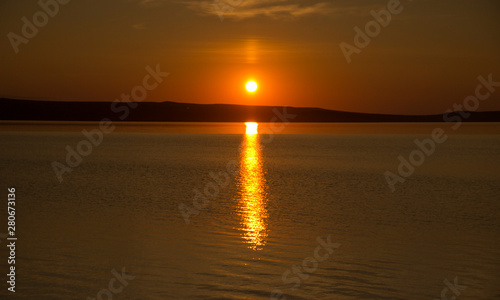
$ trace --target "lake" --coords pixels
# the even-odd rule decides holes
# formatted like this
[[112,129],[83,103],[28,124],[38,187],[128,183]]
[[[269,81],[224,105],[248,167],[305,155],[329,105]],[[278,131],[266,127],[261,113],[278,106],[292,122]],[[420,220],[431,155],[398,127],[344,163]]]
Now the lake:
[[[500,292],[500,123],[466,124],[455,131],[446,123],[410,124],[288,124],[278,127],[268,124],[259,124],[260,135],[245,134],[245,125],[240,123],[165,123],[117,125],[113,133],[93,136],[95,144],[80,142],[89,140],[80,132],[96,130],[96,123],[4,122],[0,125],[0,179],[6,200],[9,186],[16,188],[16,299],[237,299],[446,299],[499,299]],[[448,138],[443,143],[434,143],[433,152],[418,159],[410,153],[419,149],[414,140],[427,141],[435,128],[442,128]],[[421,160],[409,176],[400,176],[400,156],[407,161]],[[386,176],[387,171],[402,178],[391,189]],[[7,251],[2,249],[2,272],[8,272]],[[87,154],[74,156],[67,162],[68,148]],[[65,170],[58,178],[53,163]],[[0,295],[7,295],[7,286],[4,282]],[[6,208],[0,214],[7,223]],[[8,243],[2,235],[2,245]]]

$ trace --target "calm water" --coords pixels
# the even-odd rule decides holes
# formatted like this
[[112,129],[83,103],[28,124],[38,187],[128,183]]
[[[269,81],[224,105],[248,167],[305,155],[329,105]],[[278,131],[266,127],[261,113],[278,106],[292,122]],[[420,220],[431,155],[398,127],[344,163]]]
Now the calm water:
[[[245,135],[243,124],[219,124],[207,131],[198,125],[166,126],[130,126],[105,136],[101,144],[59,182],[51,166],[52,161],[64,162],[67,144],[74,148],[83,137],[79,130],[90,127],[85,124],[74,125],[73,129],[53,124],[49,131],[9,127],[0,132],[0,178],[5,200],[8,186],[17,188],[17,299],[87,299],[108,288],[113,269],[135,276],[113,299],[269,299],[272,291],[279,290],[289,299],[441,299],[445,279],[466,286],[457,299],[500,299],[500,135],[491,133],[498,130],[499,124],[473,125],[457,130],[403,183],[397,184],[395,193],[391,192],[383,175],[385,171],[397,172],[399,154],[407,158],[416,147],[412,140],[427,138],[436,124],[417,125],[313,124],[315,134],[299,134],[304,127],[271,136]],[[314,256],[318,238],[325,239],[341,245],[316,265],[306,258]],[[189,216],[190,225],[186,224],[178,205],[194,209],[195,190],[205,193],[206,203],[197,195],[198,214]],[[292,266],[301,266],[305,258],[309,272],[293,273]],[[2,273],[7,270],[5,249],[0,252]],[[227,179],[222,175],[232,164],[238,168]],[[0,298],[8,294],[3,283]],[[103,291],[101,299],[109,299]],[[3,208],[2,221],[7,218]],[[446,297],[455,295],[448,290]]]

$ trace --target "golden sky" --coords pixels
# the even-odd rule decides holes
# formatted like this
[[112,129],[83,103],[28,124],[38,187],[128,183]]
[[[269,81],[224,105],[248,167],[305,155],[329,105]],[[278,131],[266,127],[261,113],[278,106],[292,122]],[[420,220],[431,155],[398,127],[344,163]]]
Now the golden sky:
[[[23,16],[30,20],[41,8],[36,1],[8,1],[0,2],[0,25],[2,38],[0,44],[0,96],[7,97],[54,100],[91,101],[112,101],[142,82],[146,66],[160,65],[162,70],[171,73],[159,87],[149,92],[146,101],[173,101],[180,102],[302,106],[361,112],[413,114],[441,113],[474,92],[478,77],[493,74],[493,78],[500,82],[500,2],[493,0],[400,0],[399,14],[391,14],[391,21],[358,53],[352,55],[349,64],[339,45],[344,42],[354,46],[355,26],[362,28],[375,17],[370,13],[388,9],[388,4],[394,0],[377,1],[355,0],[324,1],[320,0],[200,0],[72,0],[65,4],[58,4],[59,9],[27,44],[19,44],[17,55],[8,36],[10,32],[22,36]],[[500,110],[500,89],[491,98],[482,102],[479,110]],[[255,80],[260,87],[252,95],[245,90],[247,80]],[[221,20],[221,7],[226,9]],[[42,0],[50,4],[56,0]]]

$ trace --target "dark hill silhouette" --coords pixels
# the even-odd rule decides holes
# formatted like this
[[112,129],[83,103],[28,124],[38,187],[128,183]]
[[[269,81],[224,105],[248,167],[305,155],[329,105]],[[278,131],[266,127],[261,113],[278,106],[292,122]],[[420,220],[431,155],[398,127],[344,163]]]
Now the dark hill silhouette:
[[[272,109],[276,109],[281,112],[285,109],[288,114],[296,115],[290,122],[443,122],[443,115],[396,115],[357,113],[305,107],[259,106],[220,104],[200,104],[169,102],[152,102],[128,103],[136,108],[131,108],[125,103],[99,102],[70,102],[48,101],[18,100],[1,98],[0,103],[0,120],[68,121],[99,121],[105,118],[115,121],[134,121],[197,122],[242,122],[246,121],[267,122],[271,121],[276,116]],[[500,112],[471,112],[471,116],[461,121],[469,122],[500,122]]]

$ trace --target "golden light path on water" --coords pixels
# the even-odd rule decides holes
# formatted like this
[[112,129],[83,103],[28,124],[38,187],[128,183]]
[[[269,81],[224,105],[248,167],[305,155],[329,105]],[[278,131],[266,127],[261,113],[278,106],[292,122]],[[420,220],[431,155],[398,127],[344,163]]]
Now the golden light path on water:
[[241,228],[245,242],[249,244],[249,248],[256,250],[262,250],[267,241],[268,231],[267,217],[268,219],[266,192],[266,183],[264,174],[260,141],[257,132],[257,123],[250,124],[246,123],[247,129],[242,146],[240,162],[240,172],[237,183],[239,194],[239,214],[241,217]]

